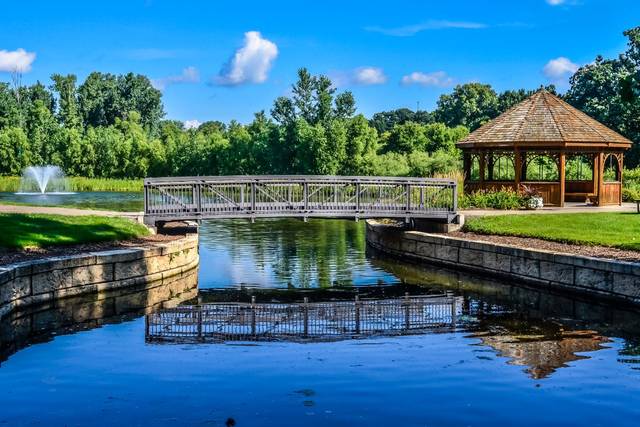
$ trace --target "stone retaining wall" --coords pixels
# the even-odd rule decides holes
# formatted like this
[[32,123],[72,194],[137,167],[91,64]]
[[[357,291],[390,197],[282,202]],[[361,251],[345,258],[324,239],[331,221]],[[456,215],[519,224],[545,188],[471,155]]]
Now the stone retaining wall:
[[524,249],[485,242],[405,230],[399,227],[381,224],[374,221],[367,221],[366,240],[372,247],[392,255],[417,261],[424,261],[452,268],[481,273],[503,278],[512,279],[539,287],[552,287],[586,294],[623,300],[638,304],[640,300],[640,264],[546,251]]
[[0,266],[0,318],[17,309],[50,302],[57,299],[130,287],[158,281],[188,272],[199,267],[198,234],[191,234],[177,240],[148,247],[95,252],[78,255],[58,257]]

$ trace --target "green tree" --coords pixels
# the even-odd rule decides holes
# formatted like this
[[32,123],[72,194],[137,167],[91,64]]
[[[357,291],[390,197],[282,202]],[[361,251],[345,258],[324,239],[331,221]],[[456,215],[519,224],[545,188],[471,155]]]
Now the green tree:
[[413,122],[423,124],[429,124],[434,121],[433,114],[427,111],[417,111],[415,112],[407,108],[402,108],[394,110],[380,112],[373,114],[370,124],[381,134],[384,132],[389,131],[396,125],[401,125],[409,122]]
[[58,114],[60,122],[67,128],[76,128],[80,126],[81,122],[78,111],[76,83],[77,79],[75,75],[71,74],[64,76],[59,74],[55,74],[50,77],[54,81],[53,88],[57,93],[59,101],[59,110]]
[[594,62],[581,67],[570,79],[571,87],[564,97],[568,102],[609,127],[619,132],[636,143],[625,158],[625,163],[630,167],[636,167],[640,162],[640,148],[637,143],[640,142],[640,87],[640,36],[640,26],[623,32],[629,38],[627,51],[616,59],[605,59],[601,56],[597,56]]
[[461,125],[473,130],[498,115],[498,98],[496,93],[489,84],[473,83],[464,84],[456,86],[452,94],[445,94],[440,96],[434,115],[436,120],[445,124],[450,127]]
[[29,144],[27,137],[21,128],[15,127],[8,127],[0,130],[0,174],[9,175],[19,175],[24,167],[28,166],[31,161],[31,156]]

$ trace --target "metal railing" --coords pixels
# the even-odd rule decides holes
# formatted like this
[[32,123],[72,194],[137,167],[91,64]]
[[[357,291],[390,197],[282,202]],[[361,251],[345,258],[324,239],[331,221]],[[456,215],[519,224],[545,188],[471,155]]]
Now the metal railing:
[[323,340],[356,338],[361,336],[415,334],[433,330],[455,328],[457,317],[456,297],[450,295],[430,296],[407,296],[401,298],[378,300],[360,300],[327,302],[311,303],[306,299],[301,303],[256,303],[254,298],[250,303],[215,303],[161,310],[146,316],[145,338],[149,341],[221,341],[244,340],[248,341],[271,340]]
[[336,217],[367,218],[385,217],[416,218],[443,218],[450,221],[455,217],[457,209],[457,184],[454,180],[430,178],[358,177],[320,176],[216,176],[203,177],[147,178],[144,183],[145,221],[150,224],[162,221],[216,218],[297,217]]

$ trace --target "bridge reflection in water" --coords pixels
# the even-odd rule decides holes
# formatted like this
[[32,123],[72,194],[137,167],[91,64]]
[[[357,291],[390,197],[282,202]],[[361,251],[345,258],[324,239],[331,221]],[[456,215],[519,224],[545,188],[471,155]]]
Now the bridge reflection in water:
[[291,341],[302,340],[314,341],[348,339],[376,335],[391,335],[418,334],[436,330],[455,330],[457,315],[456,297],[448,294],[417,296],[406,295],[400,298],[380,299],[355,299],[350,301],[310,302],[305,298],[303,303],[256,303],[254,297],[251,303],[218,303],[176,307],[148,314],[146,318],[146,340],[151,341],[223,341],[242,340],[253,341],[282,339]]

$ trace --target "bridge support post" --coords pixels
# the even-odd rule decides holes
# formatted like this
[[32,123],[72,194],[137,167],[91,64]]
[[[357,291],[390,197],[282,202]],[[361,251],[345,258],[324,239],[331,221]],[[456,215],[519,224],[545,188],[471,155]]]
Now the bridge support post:
[[202,326],[203,321],[202,310],[202,306],[200,305],[198,306],[197,315],[197,339],[200,341],[204,340],[203,339]]
[[256,335],[256,300],[255,296],[251,296],[251,335],[255,337]]
[[410,326],[410,305],[409,292],[405,293],[404,301],[405,311],[405,330],[409,332]]
[[303,335],[305,338],[308,337],[309,322],[308,309],[308,297],[304,297],[303,310],[303,317],[304,315],[303,322]]
[[355,331],[356,335],[361,333],[360,318],[360,304],[359,297],[357,294],[355,297]]

